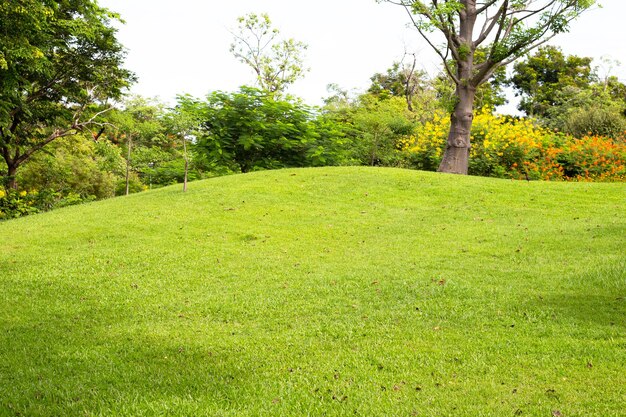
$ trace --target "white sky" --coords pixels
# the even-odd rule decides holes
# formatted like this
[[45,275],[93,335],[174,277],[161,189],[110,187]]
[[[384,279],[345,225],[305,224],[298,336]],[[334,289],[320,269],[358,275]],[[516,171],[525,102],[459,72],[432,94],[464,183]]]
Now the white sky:
[[[439,63],[426,43],[407,25],[408,18],[403,8],[386,3],[379,4],[374,0],[113,0],[99,0],[99,4],[121,14],[126,24],[120,27],[118,38],[128,50],[126,66],[140,78],[131,92],[148,97],[157,97],[171,104],[177,94],[188,93],[201,98],[213,90],[232,91],[245,84],[251,85],[255,82],[251,70],[232,56],[228,50],[233,37],[228,30],[236,28],[236,18],[252,12],[267,13],[284,36],[308,43],[307,64],[312,70],[293,85],[289,92],[304,99],[309,104],[321,104],[321,98],[328,96],[326,86],[333,82],[345,89],[365,90],[369,85],[369,78],[375,73],[384,71],[406,51],[418,53],[418,64],[432,75],[439,71]],[[622,65],[612,69],[612,74],[626,81],[626,0],[600,0],[603,7],[588,11],[572,25],[569,33],[559,35],[549,43],[561,46],[566,54],[594,57],[594,65],[601,65],[599,58],[604,56],[620,61]]]

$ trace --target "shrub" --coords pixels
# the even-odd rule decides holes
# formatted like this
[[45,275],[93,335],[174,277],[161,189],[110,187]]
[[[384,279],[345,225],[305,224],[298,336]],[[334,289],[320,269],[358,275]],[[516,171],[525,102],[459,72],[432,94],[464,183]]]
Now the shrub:
[[580,139],[574,139],[572,138],[561,147],[560,152],[556,153],[558,163],[563,169],[564,178],[569,180],[590,181],[626,181],[626,144],[603,136],[586,136]]
[[619,137],[626,129],[626,119],[615,109],[589,106],[582,108],[578,108],[570,112],[565,121],[564,130],[568,133],[575,137],[582,137],[588,135],[594,135],[605,136],[613,138]]
[[58,208],[87,202],[95,200],[95,196],[90,196],[84,197],[74,192],[62,193],[47,189],[38,191],[16,191],[12,190],[4,191],[0,190],[0,220],[5,220],[38,213]]
[[442,111],[437,111],[431,120],[418,127],[416,134],[405,139],[402,144],[404,152],[408,153],[407,158],[414,168],[429,171],[435,171],[439,165],[442,157],[445,146],[450,125],[450,118]]
[[0,191],[0,220],[4,220],[23,216],[36,213],[40,211],[36,206],[34,196],[24,191],[20,192],[11,190],[5,191]]
[[[475,115],[471,134],[472,146],[470,153],[470,174],[503,178],[545,180],[588,181],[626,181],[626,144],[622,136],[615,139],[598,135],[589,135],[578,138],[541,127],[531,119],[522,119],[496,115],[484,110]],[[417,134],[407,139],[404,144],[403,149],[414,168],[428,170],[437,170],[445,146],[450,123],[448,117],[440,113],[421,127]]]

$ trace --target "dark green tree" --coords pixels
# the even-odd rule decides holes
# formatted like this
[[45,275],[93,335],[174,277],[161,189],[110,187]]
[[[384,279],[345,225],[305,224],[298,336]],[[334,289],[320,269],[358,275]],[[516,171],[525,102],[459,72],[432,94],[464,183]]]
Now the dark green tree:
[[402,166],[401,159],[399,153],[401,146],[401,141],[414,132],[416,125],[416,115],[407,109],[403,102],[402,97],[393,97],[382,100],[371,94],[363,94],[353,108],[351,112],[351,123],[355,136],[353,140],[353,153],[362,165],[381,166]]
[[121,67],[124,57],[124,50],[115,37],[116,31],[111,22],[119,19],[117,15],[99,6],[93,0],[17,0],[0,2],[0,153],[4,161],[5,188],[13,189],[17,187],[15,176],[18,168],[32,156],[54,140],[82,131],[95,124],[99,115],[108,108],[102,105],[110,98],[118,98],[133,79],[132,74]]
[[332,128],[325,123],[316,123],[316,114],[315,110],[290,97],[282,98],[264,90],[243,86],[239,91],[232,93],[218,91],[209,95],[205,101],[197,100],[187,96],[180,97],[177,111],[194,115],[197,122],[195,132],[197,152],[203,154],[212,170],[219,172],[247,172],[255,170],[313,165],[315,157],[323,161],[325,150],[320,148],[322,142],[328,142],[328,135],[332,135]]
[[546,46],[538,49],[536,53],[515,64],[512,77],[508,80],[508,84],[513,87],[517,94],[521,99],[518,109],[531,117],[546,118],[551,107],[558,105],[564,91],[581,90],[589,88],[592,83],[597,81],[591,65],[593,58],[573,56],[575,55],[566,56],[559,47],[551,46]]
[[560,130],[577,137],[592,134],[615,137],[621,134],[626,126],[624,115],[626,107],[626,86],[613,76],[607,75],[601,78],[593,66],[592,58],[564,55],[559,48],[547,45],[514,66],[514,72],[508,82],[521,98],[518,108],[530,116],[536,118],[547,127]]
[[132,97],[122,103],[121,107],[112,110],[105,115],[106,130],[99,141],[107,140],[119,147],[125,158],[124,181],[119,185],[118,194],[127,194],[147,187],[167,185],[178,182],[185,182],[185,178],[190,176],[197,178],[197,172],[189,172],[190,156],[186,151],[187,145],[187,127],[183,120],[174,112],[165,108],[163,104],[155,100],[142,97]]
[[164,112],[163,106],[142,97],[133,97],[123,103],[123,108],[116,108],[106,115],[107,130],[105,137],[117,145],[124,148],[123,153],[125,157],[125,176],[124,194],[128,195],[132,188],[138,190],[141,186],[130,187],[132,182],[139,183],[139,174],[152,168],[150,165],[167,159],[167,153],[168,136],[162,119]]

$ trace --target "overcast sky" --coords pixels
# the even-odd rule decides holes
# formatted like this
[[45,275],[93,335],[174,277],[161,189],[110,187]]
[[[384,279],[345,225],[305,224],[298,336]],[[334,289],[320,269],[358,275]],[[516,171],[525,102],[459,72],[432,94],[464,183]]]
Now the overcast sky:
[[[233,37],[229,31],[235,28],[237,17],[250,13],[268,13],[273,23],[285,37],[291,37],[308,44],[307,63],[311,70],[288,91],[302,98],[309,104],[319,104],[327,94],[326,86],[333,82],[345,89],[365,90],[369,84],[369,78],[375,73],[384,71],[403,56],[404,50],[417,53],[420,67],[433,75],[440,69],[439,63],[426,43],[407,25],[408,18],[403,8],[373,0],[99,0],[99,4],[121,14],[126,24],[120,27],[118,38],[128,50],[127,65],[140,79],[131,92],[172,103],[177,94],[188,93],[201,98],[213,90],[231,91],[244,84],[252,85],[255,81],[251,70],[232,56],[228,50]],[[594,65],[601,65],[601,56],[620,61],[622,65],[612,69],[612,73],[626,82],[626,0],[600,0],[603,6],[587,12],[572,25],[569,33],[559,35],[549,43],[561,46],[566,54],[594,57]]]

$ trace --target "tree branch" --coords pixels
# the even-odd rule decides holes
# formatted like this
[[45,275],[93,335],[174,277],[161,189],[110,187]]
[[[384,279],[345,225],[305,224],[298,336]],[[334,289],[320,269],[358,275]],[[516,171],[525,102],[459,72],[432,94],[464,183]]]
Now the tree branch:
[[[435,46],[427,35],[423,31],[420,27],[419,23],[415,19],[411,11],[409,6],[405,4],[401,1],[400,3],[389,1],[390,3],[399,5],[403,6],[412,22],[414,26],[422,37],[431,47],[442,60],[447,74],[457,85],[461,82],[460,80],[449,67],[448,60],[448,55],[443,53]],[[451,52],[456,60],[458,57],[458,51],[454,49],[449,40],[447,36],[448,43],[447,50]],[[431,14],[424,11],[423,16],[428,18],[432,18]],[[447,34],[442,30],[444,36]]]

